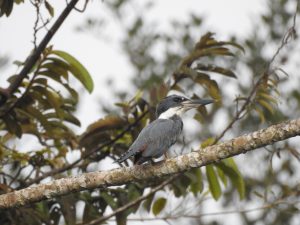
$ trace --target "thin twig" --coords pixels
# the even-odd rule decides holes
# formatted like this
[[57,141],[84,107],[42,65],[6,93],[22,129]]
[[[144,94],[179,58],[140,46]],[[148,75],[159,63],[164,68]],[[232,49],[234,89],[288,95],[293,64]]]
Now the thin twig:
[[34,49],[36,52],[37,46],[37,34],[39,29],[38,27],[40,16],[39,17],[40,13],[40,8],[41,2],[37,0],[30,0],[31,4],[35,7],[36,14],[36,18],[33,29],[34,33],[33,31],[33,39]]

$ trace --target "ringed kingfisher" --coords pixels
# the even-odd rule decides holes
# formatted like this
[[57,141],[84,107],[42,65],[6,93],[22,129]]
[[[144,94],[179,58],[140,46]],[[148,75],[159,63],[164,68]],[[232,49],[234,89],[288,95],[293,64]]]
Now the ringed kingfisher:
[[183,127],[183,123],[181,117],[183,113],[193,108],[197,108],[199,106],[209,104],[215,102],[210,99],[204,99],[192,100],[182,96],[176,95],[171,95],[164,98],[158,105],[156,109],[156,119],[145,127],[142,130],[136,139],[130,147],[129,150],[122,154],[120,158],[115,161],[121,163],[134,155],[134,164],[142,164],[154,158],[158,158],[165,154],[172,145],[175,144],[178,138],[182,131]]

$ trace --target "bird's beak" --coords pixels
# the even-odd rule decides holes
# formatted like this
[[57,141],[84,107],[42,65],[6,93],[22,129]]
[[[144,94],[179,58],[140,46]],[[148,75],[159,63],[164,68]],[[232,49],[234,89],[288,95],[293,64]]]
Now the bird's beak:
[[190,100],[187,100],[183,102],[182,103],[183,107],[186,108],[196,108],[202,105],[205,105],[210,104],[214,102],[214,100],[210,99],[200,99],[194,100],[188,99]]

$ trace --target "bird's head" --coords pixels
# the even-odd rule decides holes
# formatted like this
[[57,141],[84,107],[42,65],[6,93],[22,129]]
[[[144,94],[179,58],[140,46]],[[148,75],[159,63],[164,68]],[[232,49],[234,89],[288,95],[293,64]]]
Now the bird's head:
[[156,110],[156,114],[157,118],[164,119],[168,119],[175,115],[181,116],[183,113],[193,108],[196,108],[202,105],[204,105],[209,104],[214,102],[214,100],[208,99],[202,99],[192,100],[187,98],[183,96],[175,95],[170,95],[163,99],[158,105]]

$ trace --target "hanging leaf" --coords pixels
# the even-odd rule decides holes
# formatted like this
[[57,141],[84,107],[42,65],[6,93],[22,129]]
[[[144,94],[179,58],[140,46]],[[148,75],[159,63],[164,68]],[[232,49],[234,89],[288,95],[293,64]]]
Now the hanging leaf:
[[100,195],[105,201],[113,210],[117,208],[118,206],[118,205],[113,196],[112,196],[106,192],[101,192]]
[[219,88],[217,83],[216,82],[216,81],[210,79],[210,78],[207,74],[199,73],[198,73],[196,78],[195,79],[196,82],[202,86],[207,90],[209,95],[215,99],[218,100],[222,99],[221,98],[221,96]]
[[49,14],[53,17],[54,15],[54,9],[51,4],[47,1],[45,1],[45,6]]
[[152,207],[152,211],[155,216],[159,214],[165,207],[167,202],[166,198],[160,197],[162,198],[158,198],[154,203]]
[[235,188],[237,188],[241,200],[242,199],[245,197],[245,185],[244,180],[241,174],[238,169],[237,165],[235,163],[233,158],[229,158],[224,160],[223,159],[220,163],[214,164],[219,168],[228,176],[232,183]]
[[271,104],[264,100],[258,99],[257,101],[259,105],[260,105],[264,108],[267,109],[272,115],[274,112],[274,110]]
[[215,142],[215,138],[211,137],[207,139],[203,141],[202,140],[201,147],[202,148],[204,148],[210,146]]
[[224,185],[226,188],[227,186],[227,179],[223,171],[224,170],[219,169],[221,168],[216,167],[217,173],[220,179]]
[[260,119],[260,122],[263,123],[265,122],[265,117],[263,111],[258,107],[254,106],[254,109],[257,113]]
[[151,207],[154,197],[154,195],[152,195],[146,199],[143,203],[142,205],[145,210],[149,213],[151,209]]
[[235,74],[235,73],[230,70],[225,68],[212,65],[210,65],[196,64],[198,65],[194,68],[196,69],[200,71],[200,72],[202,71],[206,71],[218,73],[229,77],[236,78],[237,78]]
[[15,113],[13,114],[9,114],[4,116],[3,119],[4,122],[6,126],[6,128],[11,134],[15,134],[17,137],[21,138],[22,134],[22,130],[21,126],[18,121],[15,117]]
[[93,81],[89,73],[86,69],[79,61],[69,54],[63,51],[55,50],[54,49],[51,53],[56,55],[60,57],[69,63],[71,72],[85,87],[90,93],[93,91],[93,87],[94,87]]
[[277,99],[275,99],[272,95],[265,92],[260,91],[260,92],[257,93],[258,96],[257,97],[264,99],[267,101],[269,101],[276,105],[277,105],[278,101],[277,103]]
[[94,123],[92,123],[80,137],[79,141],[79,145],[88,149],[92,149],[104,142],[108,142],[112,138],[111,133],[111,131],[122,128],[127,124],[126,121],[121,118],[117,116],[111,115],[110,115],[102,119],[101,119]]
[[0,11],[0,17],[4,15],[4,14],[8,17],[11,13],[13,9],[14,1],[12,0],[2,0],[1,2],[2,4],[0,6],[1,6]]
[[82,136],[81,139],[83,139],[90,135],[94,135],[93,134],[98,132],[102,132],[106,130],[121,128],[123,125],[124,127],[125,122],[123,119],[117,116],[111,115],[109,115],[104,118],[97,121],[88,126],[88,127]]
[[206,168],[206,175],[208,180],[209,188],[210,191],[214,199],[217,200],[219,199],[222,193],[220,185],[218,180],[217,175],[212,165],[207,165]]
[[193,181],[190,186],[192,192],[196,197],[197,193],[201,193],[203,190],[203,184],[202,173],[200,168],[197,168],[192,170],[193,174],[195,174],[196,179],[194,180]]
[[75,194],[73,194],[69,195],[63,196],[58,199],[58,202],[61,208],[61,211],[64,217],[65,221],[67,221],[66,225],[72,225],[76,224],[76,199]]

